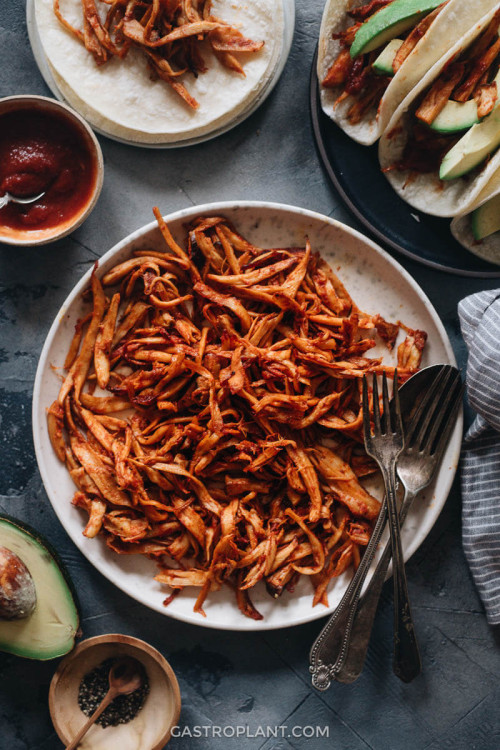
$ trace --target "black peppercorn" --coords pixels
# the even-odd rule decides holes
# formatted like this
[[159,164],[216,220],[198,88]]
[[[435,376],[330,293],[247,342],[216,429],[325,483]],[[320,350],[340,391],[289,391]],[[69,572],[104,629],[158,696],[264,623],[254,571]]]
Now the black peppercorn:
[[[109,689],[109,674],[111,667],[119,660],[113,657],[104,661],[84,676],[79,686],[78,703],[81,710],[87,716],[91,716],[103,700]],[[143,681],[140,687],[130,694],[117,696],[95,722],[103,727],[124,724],[134,719],[143,706],[149,690],[149,684],[146,673],[144,673]]]

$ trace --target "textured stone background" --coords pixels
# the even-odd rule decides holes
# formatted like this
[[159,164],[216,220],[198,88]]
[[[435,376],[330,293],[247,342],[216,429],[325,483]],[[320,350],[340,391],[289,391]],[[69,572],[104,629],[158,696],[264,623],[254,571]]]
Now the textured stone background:
[[[248,725],[254,732],[259,725],[329,726],[330,739],[177,739],[170,743],[177,750],[216,748],[283,750],[321,749],[356,750],[497,750],[500,746],[499,633],[488,626],[464,559],[460,538],[460,493],[456,484],[434,529],[407,566],[411,599],[423,657],[424,673],[411,685],[400,684],[391,671],[392,601],[390,584],[385,586],[364,674],[353,686],[334,685],[326,694],[317,694],[311,687],[307,669],[309,648],[323,621],[266,635],[217,632],[177,622],[150,611],[112,587],[77,551],[55,517],[42,486],[35,459],[31,434],[31,393],[38,357],[52,320],[69,291],[87,268],[119,239],[152,219],[151,207],[158,203],[164,213],[206,201],[239,198],[272,200],[311,208],[356,226],[319,166],[310,129],[308,98],[309,72],[318,34],[323,0],[296,0],[296,30],[291,54],[278,86],[261,108],[248,121],[214,141],[186,150],[153,151],[130,148],[101,137],[106,173],[104,188],[95,212],[73,236],[49,247],[23,250],[0,245],[0,509],[27,521],[44,533],[60,552],[78,586],[82,604],[84,636],[120,631],[146,639],[165,654],[179,677],[183,701],[181,725]],[[58,750],[62,746],[53,730],[47,706],[48,686],[57,663],[28,662],[0,653],[0,750]],[[26,33],[24,2],[0,0],[0,95],[31,93],[50,95],[35,65]],[[436,272],[398,257],[425,290],[444,322],[461,366],[466,363],[455,310],[459,299],[469,293],[498,285],[495,281],[460,278]]]

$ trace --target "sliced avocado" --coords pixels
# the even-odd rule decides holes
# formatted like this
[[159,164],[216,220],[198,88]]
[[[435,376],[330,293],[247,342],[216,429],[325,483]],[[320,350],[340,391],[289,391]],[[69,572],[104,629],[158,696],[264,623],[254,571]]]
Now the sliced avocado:
[[374,62],[372,66],[373,70],[378,74],[392,76],[394,75],[393,64],[394,59],[403,42],[401,39],[392,39],[386,46]]
[[500,144],[500,108],[498,105],[490,114],[479,123],[472,126],[445,156],[440,166],[439,177],[443,180],[451,180],[466,174],[485,160]]
[[36,531],[16,520],[5,516],[0,516],[0,546],[10,551],[21,560],[32,578],[36,593],[36,604],[31,614],[21,619],[0,619],[0,650],[27,658],[42,660],[52,659],[66,654],[73,648],[79,627],[79,607],[67,571],[51,547]]
[[[480,122],[477,111],[477,104],[473,99],[466,102],[457,102],[453,100],[448,100],[448,102],[430,126],[432,130],[442,133],[450,133],[459,132],[470,128],[475,124]],[[498,72],[494,80],[497,85],[498,91],[500,91],[500,72]]]
[[424,15],[438,7],[443,0],[395,0],[391,4],[382,8],[361,25],[356,33],[350,49],[350,58],[375,50],[409,29],[417,23]]
[[457,132],[468,129],[480,121],[477,111],[477,105],[475,101],[471,100],[464,102],[457,102],[450,99],[442,110],[430,125],[431,129],[437,132],[446,134]]
[[473,236],[476,240],[480,240],[500,230],[500,193],[473,211],[471,218],[471,224]]

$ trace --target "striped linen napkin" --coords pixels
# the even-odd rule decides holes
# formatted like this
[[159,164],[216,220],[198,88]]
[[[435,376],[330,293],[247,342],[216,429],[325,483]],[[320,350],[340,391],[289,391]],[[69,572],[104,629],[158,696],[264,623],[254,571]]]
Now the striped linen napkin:
[[500,289],[473,294],[459,303],[458,312],[463,336],[469,351],[466,380],[469,403],[478,414],[465,437],[462,454],[461,478],[463,499],[462,521],[463,525],[463,546],[473,577],[486,611],[488,622],[493,625],[500,624]]

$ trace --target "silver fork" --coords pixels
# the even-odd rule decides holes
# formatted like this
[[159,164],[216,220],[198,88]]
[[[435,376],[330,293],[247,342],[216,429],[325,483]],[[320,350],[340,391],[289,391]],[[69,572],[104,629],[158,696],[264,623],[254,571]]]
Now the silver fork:
[[[310,670],[314,687],[322,691],[327,690],[333,679],[346,683],[354,681],[362,671],[376,609],[391,557],[390,540],[386,544],[384,552],[367,586],[361,604],[359,601],[364,582],[373,560],[385,527],[387,513],[384,500],[368,545],[365,550],[361,561],[338,606],[314,642],[310,654]],[[400,390],[404,427],[409,428],[417,420],[428,415],[431,429],[427,431],[420,453],[407,444],[398,461],[398,474],[400,465],[405,492],[400,512],[400,525],[404,521],[415,495],[429,484],[442,459],[461,399],[460,377],[457,368],[450,365],[431,365],[410,378]],[[431,433],[437,436],[434,445],[430,440]],[[411,460],[406,457],[411,453]]]
[[[405,492],[399,516],[400,526],[404,523],[408,512],[416,495],[429,485],[442,459],[462,398],[464,389],[458,369],[450,365],[428,367],[431,382],[425,394],[419,401],[415,393],[416,405],[406,421],[405,448],[398,458],[397,471]],[[351,683],[361,674],[366,656],[375,615],[391,558],[391,545],[388,541],[362,599],[350,622],[351,627],[345,650],[345,657],[334,678],[343,683]],[[432,371],[437,370],[437,377]]]
[[363,377],[363,423],[365,450],[378,464],[384,480],[393,564],[394,602],[394,658],[393,667],[396,674],[406,682],[410,681],[421,672],[421,662],[411,613],[401,541],[396,492],[396,462],[404,447],[404,439],[397,381],[397,370],[395,370],[393,391],[394,413],[391,414],[386,373],[383,373],[382,382],[383,414],[381,418],[376,376],[373,377],[373,412],[374,432],[372,436],[371,429],[367,378]]

